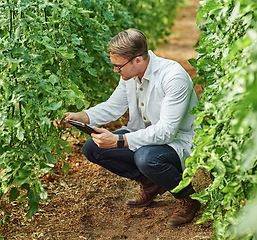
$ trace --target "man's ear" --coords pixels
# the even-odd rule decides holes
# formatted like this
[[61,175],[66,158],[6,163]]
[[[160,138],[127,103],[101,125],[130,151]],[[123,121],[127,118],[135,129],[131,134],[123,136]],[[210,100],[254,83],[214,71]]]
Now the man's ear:
[[136,63],[142,63],[143,59],[141,56],[137,56],[139,57],[136,57]]

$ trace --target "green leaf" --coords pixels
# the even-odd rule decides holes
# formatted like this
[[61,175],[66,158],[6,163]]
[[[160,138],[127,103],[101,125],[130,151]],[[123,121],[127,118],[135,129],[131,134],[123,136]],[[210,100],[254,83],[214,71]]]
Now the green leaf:
[[214,170],[213,174],[215,177],[215,178],[211,185],[210,186],[210,190],[212,190],[218,188],[223,180],[224,180],[224,177],[226,172],[226,168],[223,162],[216,159],[215,160],[214,162],[212,158],[211,160],[208,160],[212,162],[212,164],[215,164],[215,167],[212,169]]
[[28,197],[25,195],[21,197],[20,197],[18,201],[18,203],[22,203],[24,201],[26,201],[24,200]]
[[181,180],[179,184],[177,187],[170,191],[172,193],[177,193],[181,190],[188,186],[192,181],[192,176],[191,178],[187,177],[188,178],[184,178],[182,182]]
[[27,179],[31,174],[31,170],[29,169],[30,170],[24,169],[26,167],[22,167],[24,168],[18,169],[17,174],[18,172],[18,178],[21,179]]
[[51,103],[47,106],[45,108],[49,110],[55,111],[61,107],[62,105],[62,101],[60,101],[56,103],[55,102]]
[[55,47],[51,46],[50,44],[46,43],[45,45],[48,50],[56,50]]
[[3,194],[7,193],[10,187],[10,185],[8,185],[8,183],[4,181],[3,180],[2,178],[1,185],[1,191]]
[[20,191],[15,187],[13,187],[12,189],[11,187],[9,198],[9,202],[11,202],[17,199],[20,195]]
[[87,70],[92,76],[97,77],[97,74],[95,69],[88,67]]
[[24,140],[24,135],[25,131],[20,125],[17,129],[17,135],[16,135],[19,140],[22,141]]
[[63,164],[62,168],[65,174],[68,175],[69,171],[69,164],[67,162],[63,162]]
[[[1,219],[0,224],[1,225],[8,223],[10,219],[6,216],[5,216]],[[3,240],[5,237],[0,236],[2,237]]]
[[47,200],[47,192],[42,186],[42,182],[37,180],[33,181],[35,185],[35,189],[40,198],[41,199],[45,201]]
[[76,55],[74,54],[76,53],[71,53],[63,52],[61,53],[63,58],[66,59],[74,59]]
[[55,74],[54,74],[49,77],[49,81],[52,85],[56,85],[54,84],[59,82],[59,80],[58,76],[55,75]]
[[48,163],[53,164],[57,163],[57,161],[52,153],[48,152],[45,154],[45,155],[48,161]]
[[51,122],[49,118],[45,117],[43,117],[42,120],[41,124],[43,125],[47,125],[49,128],[51,126]]
[[200,114],[194,122],[194,125],[197,126],[201,124],[202,124],[203,120],[205,116],[205,114]]
[[22,81],[24,81],[30,78],[34,78],[36,75],[32,73],[26,73],[28,74],[23,74],[21,78]]
[[77,35],[78,34],[72,34],[71,37],[72,43],[73,41],[76,45],[80,45],[80,41]]
[[199,26],[203,19],[203,17],[205,13],[205,10],[204,12],[205,8],[204,10],[202,10],[202,6],[200,5],[197,10],[198,11],[196,21],[197,26]]
[[72,88],[72,90],[70,89],[66,90],[65,89],[62,93],[66,100],[67,99],[73,100],[77,98],[77,96],[73,90]]
[[76,98],[80,98],[84,96],[83,92],[75,85],[72,85],[71,88],[75,94],[76,96]]
[[4,121],[7,126],[10,127],[18,127],[19,125],[19,123],[18,122],[11,119],[5,119],[5,121]]
[[30,178],[29,177],[25,178],[21,177],[23,178],[16,177],[18,178],[16,178],[13,180],[13,184],[21,186],[22,185],[26,183],[28,183],[29,185],[30,181]]
[[12,73],[16,71],[17,69],[18,64],[16,63],[12,63],[11,70]]
[[18,54],[23,53],[27,50],[23,47],[15,47],[17,48],[13,48],[12,51],[13,54]]
[[92,63],[94,61],[94,57],[90,57],[87,52],[81,49],[79,49],[77,50],[79,55],[83,62],[88,63]]
[[20,38],[21,32],[21,27],[20,26],[16,29],[15,34],[15,40],[18,40]]
[[194,67],[198,66],[197,65],[197,63],[196,59],[192,58],[187,61]]
[[29,200],[28,202],[29,206],[28,212],[27,212],[26,216],[28,219],[32,217],[37,211],[39,206],[39,197],[38,193],[34,191],[31,188],[28,192],[28,196]]

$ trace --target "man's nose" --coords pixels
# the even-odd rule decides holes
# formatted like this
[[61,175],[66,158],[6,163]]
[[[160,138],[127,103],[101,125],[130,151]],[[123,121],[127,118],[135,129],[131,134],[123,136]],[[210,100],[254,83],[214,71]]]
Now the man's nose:
[[121,71],[115,67],[114,68],[114,72],[120,73],[119,72]]

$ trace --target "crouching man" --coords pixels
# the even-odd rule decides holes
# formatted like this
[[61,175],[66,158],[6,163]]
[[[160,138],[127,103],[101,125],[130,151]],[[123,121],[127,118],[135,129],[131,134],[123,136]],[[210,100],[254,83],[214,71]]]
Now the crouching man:
[[[188,112],[198,103],[191,79],[184,69],[175,61],[157,57],[153,52],[148,50],[147,39],[143,33],[135,29],[128,29],[115,36],[108,44],[108,50],[113,70],[120,75],[119,84],[108,100],[82,112],[73,113],[67,112],[58,124],[63,124],[65,119],[75,120],[94,126],[103,125],[116,120],[129,110],[129,123],[117,131],[111,132],[105,129],[93,127],[99,134],[92,134],[92,138],[86,141],[82,150],[88,160],[101,166],[118,175],[138,182],[141,186],[141,191],[137,199],[127,200],[127,206],[140,208],[149,206],[157,195],[173,189],[178,185],[182,178],[182,173],[185,166],[185,160],[191,153],[191,143],[195,133],[193,124],[195,117]],[[192,221],[196,212],[200,206],[199,202],[189,197],[194,191],[191,185],[176,193],[171,193],[179,202],[179,207],[171,216],[168,222],[169,227],[178,226]],[[66,127],[72,127],[66,123]]]

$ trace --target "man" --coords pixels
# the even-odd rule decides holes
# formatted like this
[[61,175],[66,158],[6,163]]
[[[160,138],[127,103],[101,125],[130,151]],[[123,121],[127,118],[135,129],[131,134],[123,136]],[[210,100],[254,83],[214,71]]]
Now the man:
[[[157,57],[152,51],[148,51],[147,40],[143,33],[135,29],[128,29],[115,36],[108,44],[108,51],[110,55],[110,59],[115,71],[121,76],[119,84],[108,100],[85,111],[74,113],[67,112],[58,124],[63,124],[65,119],[75,120],[92,125],[99,134],[92,134],[92,138],[86,141],[82,150],[87,159],[103,167],[120,176],[135,180],[141,185],[141,191],[138,197],[127,202],[128,207],[147,207],[157,195],[173,189],[177,186],[182,178],[182,173],[185,166],[185,160],[191,153],[191,144],[194,134],[194,116],[188,113],[198,102],[191,79],[186,72],[177,62]],[[194,191],[191,185],[172,195],[179,200],[180,206],[167,223],[171,227],[181,225],[191,221],[200,206],[199,202],[189,197]],[[124,114],[129,109],[129,121],[127,125],[114,132],[110,132],[106,129],[94,127],[116,120]],[[72,127],[66,123],[66,127]]]

